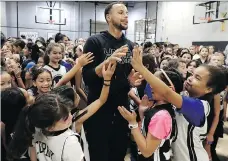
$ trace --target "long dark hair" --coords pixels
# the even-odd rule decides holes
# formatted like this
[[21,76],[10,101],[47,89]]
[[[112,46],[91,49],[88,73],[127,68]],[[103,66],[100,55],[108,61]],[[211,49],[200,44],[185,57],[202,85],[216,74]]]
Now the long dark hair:
[[[183,81],[184,83],[182,75],[175,69],[174,68],[170,68],[166,70],[165,71],[165,72],[169,78],[172,82],[174,86],[175,90],[175,92],[179,93],[183,91]],[[166,77],[165,77],[163,73],[161,73],[160,76],[161,80],[167,85],[170,86],[170,84]]]
[[73,107],[73,102],[65,97],[62,97],[58,95],[54,94],[44,94],[37,96],[35,102],[32,106],[28,107],[25,107],[22,111],[19,117],[19,119],[16,125],[15,132],[11,141],[8,148],[8,154],[9,158],[20,158],[20,157],[25,151],[28,147],[32,145],[33,134],[35,133],[35,127],[40,128],[43,133],[44,134],[45,134],[46,128],[53,126],[56,122],[62,119],[66,120],[68,118],[70,110],[69,109]]
[[56,94],[57,94],[61,96],[65,97],[71,100],[73,101],[71,102],[74,102],[76,97],[75,94],[76,96],[76,94],[73,88],[67,85],[62,85],[64,86],[60,86],[55,88],[50,92]]
[[207,87],[208,87],[212,88],[212,92],[208,93],[203,96],[202,95],[199,99],[205,100],[209,102],[213,99],[213,96],[221,92],[226,89],[227,83],[227,74],[224,69],[224,68],[214,66],[210,65],[202,64],[204,65],[200,65],[200,67],[203,67],[207,69],[209,73],[209,79],[208,77]]
[[52,79],[52,75],[50,71],[44,68],[40,67],[39,67],[36,65],[32,67],[31,70],[32,80],[35,81],[36,81],[36,80],[40,74],[44,73],[45,72],[49,73]]

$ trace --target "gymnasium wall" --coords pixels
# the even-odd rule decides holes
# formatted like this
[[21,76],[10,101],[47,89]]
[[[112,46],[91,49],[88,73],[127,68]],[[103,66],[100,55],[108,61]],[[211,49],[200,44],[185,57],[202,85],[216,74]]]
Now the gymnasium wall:
[[156,41],[168,41],[174,43],[180,44],[182,46],[186,47],[190,46],[193,42],[199,42],[228,41],[228,21],[225,22],[225,31],[221,32],[221,22],[207,23],[203,24],[193,25],[193,20],[194,10],[195,4],[200,2],[159,2],[158,5],[158,11],[157,32]]
[[[94,3],[88,2],[56,2],[55,7],[58,8],[62,8],[65,10],[66,20],[67,20],[66,25],[61,26],[61,32],[67,35],[72,39],[75,39],[80,37],[85,38],[89,37],[90,31],[90,19],[95,20],[95,7]],[[35,15],[40,17],[45,16],[43,12],[36,13],[36,6],[43,6],[47,7],[46,2],[23,2],[19,1],[18,4],[18,19],[19,33],[23,31],[24,32],[37,32],[39,36],[46,38],[51,34],[59,32],[59,25],[39,24],[35,23]],[[1,29],[7,37],[12,36],[17,36],[17,27],[16,29],[17,23],[17,3],[8,1],[9,2],[1,2]],[[129,28],[127,32],[127,36],[128,36],[130,40],[134,41],[134,21],[145,18],[145,2],[138,2],[140,3],[135,3],[134,8],[129,6]],[[105,22],[104,13],[104,9],[107,4],[102,4],[98,3],[96,10],[96,20],[98,21]]]

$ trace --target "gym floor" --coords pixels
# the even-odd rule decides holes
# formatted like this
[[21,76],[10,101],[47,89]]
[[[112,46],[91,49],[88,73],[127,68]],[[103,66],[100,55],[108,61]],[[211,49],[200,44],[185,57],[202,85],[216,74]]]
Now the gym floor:
[[223,135],[224,137],[219,139],[216,151],[220,158],[220,161],[228,161],[228,122],[225,122],[224,127],[224,135]]

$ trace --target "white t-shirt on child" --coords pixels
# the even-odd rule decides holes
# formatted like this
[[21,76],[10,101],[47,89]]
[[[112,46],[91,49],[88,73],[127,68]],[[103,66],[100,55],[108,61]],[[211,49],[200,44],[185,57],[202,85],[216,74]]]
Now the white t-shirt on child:
[[69,129],[64,132],[63,133],[56,136],[46,136],[42,134],[42,132],[37,131],[35,135],[34,134],[33,146],[36,148],[37,158],[40,161],[82,161],[84,156],[81,146],[76,135],[79,135],[71,130]]
[[53,67],[49,65],[46,65],[42,68],[44,68],[51,72],[52,76],[53,84],[54,87],[59,81],[67,72],[65,67],[61,65],[59,65],[59,68],[53,68]]

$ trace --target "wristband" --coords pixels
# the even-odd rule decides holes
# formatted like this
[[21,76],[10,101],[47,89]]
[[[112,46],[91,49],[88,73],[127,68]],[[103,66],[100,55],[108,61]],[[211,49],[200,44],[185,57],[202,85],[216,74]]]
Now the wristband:
[[138,128],[138,124],[130,124],[128,125],[129,129],[133,129]]
[[110,86],[110,84],[103,83],[104,86]]

